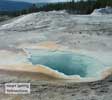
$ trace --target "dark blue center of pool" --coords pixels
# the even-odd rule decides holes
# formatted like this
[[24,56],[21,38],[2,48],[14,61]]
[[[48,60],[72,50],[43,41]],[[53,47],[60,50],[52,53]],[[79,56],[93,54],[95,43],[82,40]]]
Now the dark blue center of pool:
[[30,63],[31,61],[33,65],[40,64],[48,67],[52,69],[65,74],[66,75],[80,75],[81,77],[92,76],[96,76],[97,72],[99,72],[103,65],[102,63],[101,63],[97,60],[91,57],[90,57],[83,55],[77,54],[70,52],[54,51],[40,51],[38,52],[33,53],[32,51],[30,58],[29,59]]

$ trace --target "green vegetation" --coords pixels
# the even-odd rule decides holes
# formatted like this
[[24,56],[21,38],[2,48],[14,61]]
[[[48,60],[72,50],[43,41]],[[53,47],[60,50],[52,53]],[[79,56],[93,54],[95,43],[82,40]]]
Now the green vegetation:
[[112,7],[112,0],[88,0],[84,1],[86,0],[81,0],[77,2],[74,1],[76,0],[72,0],[69,2],[63,2],[53,3],[49,3],[45,5],[39,7],[35,4],[31,5],[33,6],[27,9],[24,9],[20,11],[10,12],[6,11],[2,11],[1,10],[0,15],[8,15],[13,17],[14,15],[14,17],[17,16],[30,13],[42,11],[46,11],[59,10],[66,10],[70,13],[81,14],[90,14],[94,9],[99,8],[105,7],[108,6]]

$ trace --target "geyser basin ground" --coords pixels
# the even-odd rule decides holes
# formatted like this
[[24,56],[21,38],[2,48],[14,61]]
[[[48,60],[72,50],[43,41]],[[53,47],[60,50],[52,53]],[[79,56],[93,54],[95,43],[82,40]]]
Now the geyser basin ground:
[[48,50],[40,50],[28,49],[29,56],[28,60],[34,65],[43,65],[43,66],[55,71],[59,73],[60,75],[63,74],[66,76],[80,76],[82,78],[97,78],[97,79],[101,77],[102,72],[106,69],[105,64],[104,64],[100,61],[97,59],[84,55],[68,51],[64,51]]

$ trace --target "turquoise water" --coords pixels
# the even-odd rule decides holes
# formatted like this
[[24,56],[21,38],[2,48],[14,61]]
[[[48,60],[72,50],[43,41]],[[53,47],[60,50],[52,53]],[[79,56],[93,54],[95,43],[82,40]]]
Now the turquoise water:
[[95,77],[99,75],[102,70],[103,68],[104,70],[104,65],[99,61],[98,60],[91,57],[85,56],[86,55],[76,54],[72,52],[62,51],[36,51],[38,52],[31,51],[31,56],[28,58],[30,62],[32,62],[33,65],[40,64],[50,68],[66,75],[80,75],[82,77]]

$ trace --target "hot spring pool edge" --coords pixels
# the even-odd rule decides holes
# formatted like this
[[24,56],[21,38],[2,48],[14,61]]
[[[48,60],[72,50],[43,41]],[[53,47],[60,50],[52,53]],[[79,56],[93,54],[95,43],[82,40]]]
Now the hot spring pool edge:
[[[66,79],[66,80],[74,80],[75,81],[74,79],[76,79],[76,78],[81,81],[80,82],[90,81],[91,82],[91,81],[97,81],[97,80],[101,80],[107,77],[108,76],[112,73],[112,71],[109,70],[112,70],[110,67],[108,67],[106,68],[100,72],[99,77],[82,77],[80,75],[67,75],[61,72],[59,72],[57,70],[54,70],[55,69],[49,68],[48,66],[42,65],[42,66],[44,66],[44,67],[48,67],[50,70],[53,70],[58,73],[60,76],[63,76],[64,75],[64,77],[62,77],[62,79]],[[25,49],[25,52],[27,52],[28,58],[30,58],[31,57],[32,53],[28,51],[28,49],[27,50]],[[57,50],[50,50],[50,51],[48,50],[47,51],[51,52],[52,51],[52,52],[56,52]],[[33,50],[36,51],[36,50],[33,49],[30,49],[30,50]],[[34,67],[36,64],[34,65],[32,64]],[[73,53],[75,53],[74,51]],[[63,50],[62,51],[63,52]],[[38,51],[38,50],[37,50]],[[46,50],[45,50],[46,51]],[[65,51],[64,51],[65,52]],[[28,62],[29,62],[29,61]],[[31,62],[30,63],[31,63]],[[37,65],[38,65],[38,64]],[[41,64],[40,65],[41,65]],[[105,74],[106,73],[106,74]]]

